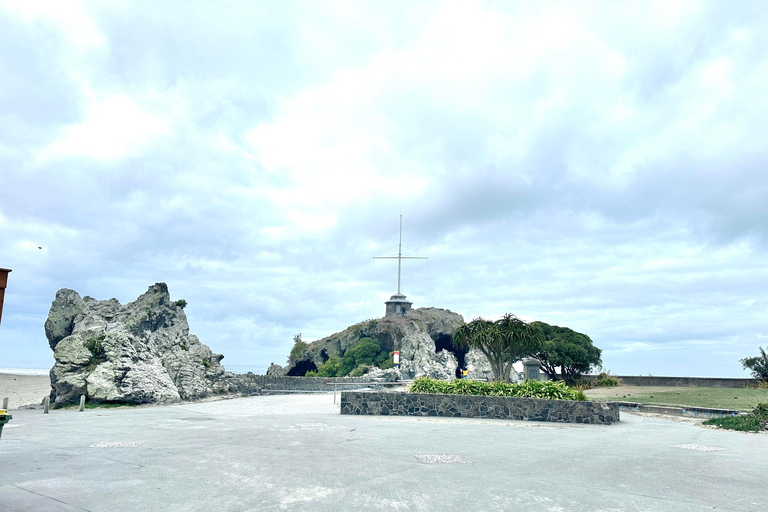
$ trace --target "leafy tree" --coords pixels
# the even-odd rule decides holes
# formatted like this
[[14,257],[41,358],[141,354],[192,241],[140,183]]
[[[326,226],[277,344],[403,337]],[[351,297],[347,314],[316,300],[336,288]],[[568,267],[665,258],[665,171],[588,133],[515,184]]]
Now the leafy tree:
[[[602,367],[601,350],[593,345],[592,341],[587,335],[573,331],[569,328],[550,325],[542,322],[533,322],[542,332],[546,341],[541,349],[534,355],[540,362],[540,368],[553,380],[563,379],[570,385],[583,374],[588,373],[595,367]],[[557,368],[561,369],[559,374]]]
[[481,351],[489,361],[493,374],[494,381],[508,381],[513,364],[524,357],[534,354],[540,349],[544,341],[543,335],[538,327],[527,323],[511,314],[505,314],[502,318],[496,321],[485,320],[479,317],[459,327],[452,335],[452,344],[458,348],[475,348]]
[[759,347],[760,355],[758,356],[744,358],[740,360],[743,368],[751,371],[753,378],[763,381],[768,382],[768,356],[762,347]]
[[305,356],[308,349],[308,344],[302,341],[301,332],[293,336],[294,345],[290,352],[289,357],[289,362],[292,363],[303,358]]

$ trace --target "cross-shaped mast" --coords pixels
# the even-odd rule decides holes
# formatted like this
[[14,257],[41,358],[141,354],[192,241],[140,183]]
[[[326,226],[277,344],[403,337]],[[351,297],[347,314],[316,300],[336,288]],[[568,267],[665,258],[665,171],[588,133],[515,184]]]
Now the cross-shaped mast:
[[402,213],[400,216],[400,236],[398,250],[398,257],[374,257],[374,259],[398,259],[398,282],[397,293],[400,294],[401,276],[401,264],[403,259],[429,259],[426,257],[406,257],[402,256]]

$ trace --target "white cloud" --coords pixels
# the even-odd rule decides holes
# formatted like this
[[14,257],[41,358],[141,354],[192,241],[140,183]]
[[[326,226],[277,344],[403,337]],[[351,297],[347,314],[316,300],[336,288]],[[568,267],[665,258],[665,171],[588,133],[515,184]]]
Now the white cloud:
[[19,16],[28,23],[42,21],[53,26],[66,35],[69,40],[76,46],[82,49],[103,47],[106,42],[103,35],[85,9],[86,2],[79,0],[69,0],[65,2],[54,0],[26,0],[22,1],[10,0],[0,0],[0,7]]
[[171,130],[169,120],[140,108],[132,99],[126,96],[112,96],[101,101],[97,101],[86,108],[85,119],[80,123],[64,127],[59,138],[41,153],[41,160],[66,156],[82,156],[108,160],[119,159],[136,152],[155,141],[159,137],[168,134]]

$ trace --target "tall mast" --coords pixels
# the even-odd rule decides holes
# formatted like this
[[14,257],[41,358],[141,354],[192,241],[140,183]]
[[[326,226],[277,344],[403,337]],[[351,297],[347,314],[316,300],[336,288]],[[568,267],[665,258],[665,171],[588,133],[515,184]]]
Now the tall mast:
[[374,259],[398,259],[398,280],[397,293],[400,294],[401,284],[401,268],[403,259],[429,259],[426,257],[408,257],[402,256],[402,213],[400,217],[399,246],[398,244],[398,257],[374,257]]
[[402,256],[401,252],[402,242],[402,213],[400,216],[400,233],[399,237],[398,256],[398,282],[397,293],[400,294],[401,274],[401,268]]

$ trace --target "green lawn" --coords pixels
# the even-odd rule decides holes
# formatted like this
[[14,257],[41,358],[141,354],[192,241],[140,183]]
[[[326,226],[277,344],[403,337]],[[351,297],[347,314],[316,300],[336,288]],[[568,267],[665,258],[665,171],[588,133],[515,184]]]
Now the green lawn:
[[[746,412],[751,411],[758,403],[768,403],[768,389],[728,388],[676,388],[672,391],[651,392],[644,392],[635,387],[632,393],[625,396],[621,393],[622,387],[613,388],[617,393],[616,398],[604,398],[600,400],[616,400],[646,404],[677,406],[707,407],[725,409],[733,409]],[[586,391],[589,397],[590,392]]]

